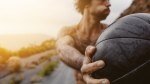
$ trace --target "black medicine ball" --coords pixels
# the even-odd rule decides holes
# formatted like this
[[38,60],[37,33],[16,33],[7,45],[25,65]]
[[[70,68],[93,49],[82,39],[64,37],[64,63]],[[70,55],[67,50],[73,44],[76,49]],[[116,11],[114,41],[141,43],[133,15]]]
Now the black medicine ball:
[[91,74],[92,77],[97,78],[108,78],[111,82],[111,84],[150,84],[150,14],[144,13],[139,13],[135,14],[132,14],[121,18],[112,24],[102,33],[97,41],[96,46],[97,50],[95,54],[92,59],[94,61],[100,60],[104,60],[106,64],[106,66],[102,69],[98,70]]

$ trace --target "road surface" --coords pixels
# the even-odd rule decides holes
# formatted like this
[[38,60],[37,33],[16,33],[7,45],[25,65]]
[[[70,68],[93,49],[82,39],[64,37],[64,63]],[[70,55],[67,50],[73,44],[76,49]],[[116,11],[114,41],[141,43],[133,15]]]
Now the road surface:
[[[43,80],[36,82],[34,83],[37,84],[35,83],[39,84],[75,84],[74,74],[72,69],[68,67],[64,64],[61,61],[60,63],[53,73],[48,76],[47,76],[41,79]],[[44,66],[46,62],[45,62],[41,64],[32,69],[25,69],[25,68],[22,70],[24,71],[19,74],[16,73],[17,74],[11,74],[5,77],[0,79],[0,84],[9,84],[9,82],[12,78],[12,77],[16,76],[14,77],[20,78],[20,76],[19,75],[23,76],[23,79],[20,84],[35,84],[31,82],[31,78],[32,79],[34,75],[35,77],[38,73],[39,72],[43,69],[43,64]],[[21,65],[24,66],[26,65],[24,64],[31,63],[32,61],[36,61],[38,60],[42,57],[47,55],[52,52],[50,51],[46,51],[48,52],[44,52],[36,55],[31,56],[27,58],[25,58],[21,60],[23,64]],[[0,78],[1,77],[5,76],[8,72],[5,74],[3,73],[7,71],[4,71],[2,74],[1,72]]]
[[56,68],[54,72],[49,76],[43,79],[42,83],[40,84],[75,84],[75,81],[74,74],[73,70],[65,65],[66,64],[60,63],[61,64],[57,67],[59,68]]

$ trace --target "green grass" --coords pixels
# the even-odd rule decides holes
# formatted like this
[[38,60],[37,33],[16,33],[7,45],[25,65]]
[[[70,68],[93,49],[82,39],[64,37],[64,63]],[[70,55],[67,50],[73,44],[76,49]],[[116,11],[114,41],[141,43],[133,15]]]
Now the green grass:
[[42,70],[37,74],[42,77],[50,75],[54,70],[57,66],[58,64],[58,62],[51,62],[42,68],[44,69]]
[[12,78],[9,82],[9,84],[20,84],[22,80],[17,80],[14,78]]
[[50,51],[52,52],[46,56],[51,57],[52,57],[58,54],[57,50],[55,49],[54,49]]
[[40,64],[46,61],[47,60],[52,60],[50,59],[58,54],[56,50],[55,49],[50,51],[52,52],[48,54],[49,55],[44,56],[39,59],[39,64]]

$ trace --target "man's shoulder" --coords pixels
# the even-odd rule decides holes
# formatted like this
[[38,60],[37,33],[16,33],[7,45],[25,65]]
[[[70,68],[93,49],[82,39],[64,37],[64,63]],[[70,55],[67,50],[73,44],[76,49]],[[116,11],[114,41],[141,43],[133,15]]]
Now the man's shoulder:
[[72,25],[74,26],[66,26],[60,29],[59,34],[58,32],[58,37],[62,37],[67,35],[71,36],[72,34],[76,32],[77,25]]

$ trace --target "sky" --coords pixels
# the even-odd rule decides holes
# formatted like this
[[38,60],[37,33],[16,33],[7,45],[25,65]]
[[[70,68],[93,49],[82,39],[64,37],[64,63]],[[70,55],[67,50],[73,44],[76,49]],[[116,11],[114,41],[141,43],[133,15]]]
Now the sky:
[[[30,33],[34,34],[38,33],[39,34],[44,34],[56,37],[57,34],[60,29],[65,26],[69,26],[75,24],[76,24],[80,21],[81,17],[82,16],[78,13],[77,12],[74,5],[74,0],[0,0],[0,35],[9,34],[32,34]],[[126,9],[131,4],[132,0],[110,0],[111,4],[112,4],[111,9],[111,13],[108,17],[104,22],[108,24],[112,23],[119,15],[122,11]]]

